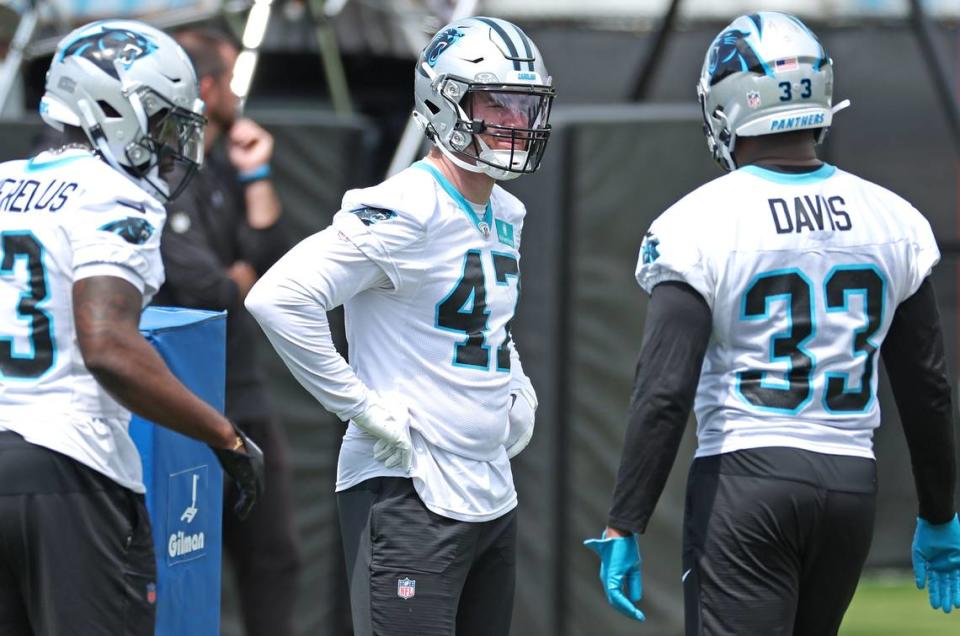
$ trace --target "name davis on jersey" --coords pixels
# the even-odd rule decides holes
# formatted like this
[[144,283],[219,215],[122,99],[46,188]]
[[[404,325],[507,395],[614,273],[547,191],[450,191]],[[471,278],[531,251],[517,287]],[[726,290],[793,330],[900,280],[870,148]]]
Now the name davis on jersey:
[[842,196],[825,196],[817,194],[812,197],[808,195],[793,197],[792,199],[770,198],[768,202],[775,229],[778,234],[797,233],[829,230],[834,231],[849,231],[852,227],[851,217],[843,208],[845,202]]

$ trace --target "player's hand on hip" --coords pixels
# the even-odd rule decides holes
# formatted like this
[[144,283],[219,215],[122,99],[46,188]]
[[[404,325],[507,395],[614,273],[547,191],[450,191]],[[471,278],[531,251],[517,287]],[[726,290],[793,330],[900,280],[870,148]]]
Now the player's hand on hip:
[[228,156],[231,163],[240,173],[250,173],[270,163],[272,157],[274,142],[272,135],[252,120],[245,118],[239,118],[231,127],[228,134]]
[[260,448],[240,429],[236,429],[237,442],[233,449],[212,448],[224,470],[235,482],[239,491],[239,495],[234,507],[234,511],[238,518],[243,519],[247,517],[254,505],[261,496],[264,490],[264,457]]
[[511,405],[509,411],[509,431],[505,445],[508,457],[512,459],[528,446],[534,432],[537,399],[532,387],[519,387],[511,393]]
[[604,531],[600,539],[587,539],[583,544],[598,554],[600,558],[600,578],[609,604],[622,614],[639,621],[645,621],[645,615],[634,604],[642,599],[642,589],[641,560],[635,536],[631,535],[627,536],[607,537],[608,532]]
[[916,583],[919,590],[927,586],[931,607],[949,613],[954,608],[960,608],[960,522],[955,514],[953,519],[947,523],[934,525],[918,517],[912,548],[912,559]]
[[394,468],[409,473],[412,463],[413,448],[408,428],[409,418],[406,413],[406,409],[388,409],[386,403],[378,396],[371,394],[368,407],[363,413],[354,417],[353,422],[360,428],[377,439],[374,448],[374,458],[382,463],[388,468]]

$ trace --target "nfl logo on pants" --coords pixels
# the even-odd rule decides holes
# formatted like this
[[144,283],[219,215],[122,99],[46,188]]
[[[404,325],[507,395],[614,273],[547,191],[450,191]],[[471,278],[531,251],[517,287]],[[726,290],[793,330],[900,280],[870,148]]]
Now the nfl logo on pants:
[[408,578],[398,579],[397,595],[401,598],[406,600],[414,597],[415,593],[416,581]]

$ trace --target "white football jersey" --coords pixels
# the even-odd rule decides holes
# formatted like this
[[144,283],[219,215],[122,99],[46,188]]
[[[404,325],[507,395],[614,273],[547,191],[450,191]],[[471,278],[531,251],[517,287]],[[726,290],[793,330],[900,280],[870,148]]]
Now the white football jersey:
[[145,305],[164,281],[158,246],[166,212],[160,203],[86,150],[76,149],[55,153],[45,152],[32,159],[0,163],[0,429],[14,431],[32,443],[63,453],[137,492],[144,492],[139,455],[127,432],[130,415],[101,388],[85,366],[77,344],[72,304],[72,284],[79,279],[101,275],[122,277],[142,291]]
[[892,192],[826,164],[811,174],[786,174],[750,165],[710,182],[679,201],[654,222],[644,239],[635,276],[648,293],[661,281],[684,281],[702,294],[712,311],[713,331],[702,368],[695,404],[699,457],[754,447],[786,446],[831,454],[873,457],[872,434],[881,421],[877,393],[879,351],[898,304],[914,294],[940,257],[929,223],[918,211]]
[[[519,200],[496,186],[486,207],[479,212],[429,163],[423,160],[376,187],[346,192],[341,210],[334,216],[333,227],[355,244],[387,274],[391,289],[368,289],[344,303],[350,365],[367,387],[409,408],[415,453],[412,477],[424,504],[441,515],[470,521],[479,521],[499,517],[516,505],[516,495],[504,443],[507,438],[510,397],[512,345],[509,330],[519,293],[519,246],[525,210]],[[341,450],[337,487],[340,491],[375,475],[397,475],[372,458],[373,439],[351,423]]]

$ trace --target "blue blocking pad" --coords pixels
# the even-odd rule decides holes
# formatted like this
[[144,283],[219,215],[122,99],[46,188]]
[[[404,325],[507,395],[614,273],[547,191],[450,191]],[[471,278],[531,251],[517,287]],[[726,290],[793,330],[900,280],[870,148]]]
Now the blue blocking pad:
[[[221,576],[223,475],[218,462],[209,447],[202,443],[134,416],[130,426],[130,433],[141,454],[146,488],[146,501],[151,519],[158,570],[156,585],[157,620],[155,634],[159,636],[215,636],[219,634]],[[222,413],[224,406],[226,313],[150,307],[142,315],[140,329],[176,376],[193,392]]]

